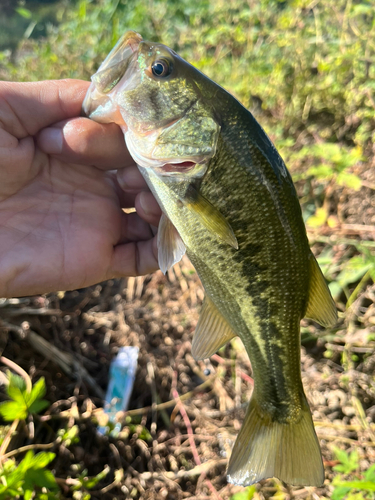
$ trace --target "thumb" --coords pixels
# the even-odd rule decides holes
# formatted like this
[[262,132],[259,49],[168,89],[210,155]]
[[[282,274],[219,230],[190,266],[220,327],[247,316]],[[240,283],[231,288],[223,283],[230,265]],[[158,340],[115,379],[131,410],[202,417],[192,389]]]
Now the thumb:
[[78,80],[54,80],[50,81],[20,83],[14,82],[0,82],[0,122],[5,130],[20,140],[29,135],[35,135],[39,130],[59,121],[65,120],[80,115],[82,103],[90,82]]

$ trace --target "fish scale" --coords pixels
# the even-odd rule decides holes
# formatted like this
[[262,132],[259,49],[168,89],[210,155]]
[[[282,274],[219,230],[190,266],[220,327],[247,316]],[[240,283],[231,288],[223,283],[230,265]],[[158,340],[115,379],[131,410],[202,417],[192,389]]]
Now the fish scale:
[[84,102],[85,114],[98,121],[117,121],[120,114],[128,148],[163,212],[158,231],[159,264],[164,272],[182,257],[185,250],[200,277],[206,293],[193,341],[192,353],[198,359],[209,357],[234,337],[240,337],[249,356],[253,371],[254,389],[243,424],[232,451],[228,468],[228,479],[235,484],[247,485],[274,476],[290,484],[318,486],[323,483],[324,473],[319,446],[302,383],[300,368],[300,321],[305,315],[325,326],[334,325],[337,315],[333,301],[318,265],[309,247],[300,207],[293,183],[283,161],[263,130],[251,114],[232,96],[162,44],[144,42],[136,32],[128,32],[120,40],[94,77]]

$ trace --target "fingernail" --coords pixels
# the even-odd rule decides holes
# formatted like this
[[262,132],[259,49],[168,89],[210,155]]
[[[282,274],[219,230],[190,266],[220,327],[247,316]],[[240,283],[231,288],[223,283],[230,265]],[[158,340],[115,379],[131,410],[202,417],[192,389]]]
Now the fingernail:
[[63,135],[62,130],[58,128],[51,127],[45,129],[41,131],[39,139],[39,143],[44,152],[48,154],[59,154],[62,152],[63,142]]

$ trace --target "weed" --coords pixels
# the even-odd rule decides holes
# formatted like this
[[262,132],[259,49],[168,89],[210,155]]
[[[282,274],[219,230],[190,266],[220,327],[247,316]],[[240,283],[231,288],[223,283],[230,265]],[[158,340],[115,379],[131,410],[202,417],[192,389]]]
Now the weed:
[[9,383],[7,387],[7,393],[11,400],[0,403],[0,414],[5,421],[23,420],[27,418],[29,414],[38,413],[49,406],[49,402],[43,399],[42,399],[46,392],[45,381],[43,377],[38,380],[31,388],[27,388],[27,385],[25,379],[8,371],[8,377]]
[[[366,471],[362,474],[353,474],[353,473],[359,469],[359,458],[358,454],[355,450],[350,453],[336,448],[333,449],[337,459],[340,463],[332,468],[334,471],[342,473],[334,477],[332,484],[334,487],[331,498],[333,500],[340,500],[344,499],[349,500],[373,500],[375,497],[375,465],[373,465]],[[352,473],[354,477],[354,479],[348,481],[343,479],[343,475],[351,475]]]
[[0,500],[8,500],[12,498],[23,498],[26,500],[33,498],[36,500],[48,500],[56,499],[56,494],[60,490],[53,475],[46,467],[52,462],[55,457],[55,453],[45,452],[41,452],[35,455],[33,451],[29,450],[22,461],[17,466],[14,460],[7,460],[0,470]]

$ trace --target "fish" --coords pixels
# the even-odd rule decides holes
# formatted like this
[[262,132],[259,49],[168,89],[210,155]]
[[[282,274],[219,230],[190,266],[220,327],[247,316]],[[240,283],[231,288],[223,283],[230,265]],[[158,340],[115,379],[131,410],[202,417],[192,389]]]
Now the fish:
[[116,122],[123,130],[127,147],[162,210],[157,239],[159,266],[164,273],[186,253],[197,271],[205,290],[204,300],[192,343],[192,355],[198,360],[210,357],[234,337],[240,337],[251,362],[254,388],[243,423],[230,456],[227,472],[228,481],[237,485],[250,485],[267,478],[275,477],[291,485],[322,486],[324,479],[324,469],[319,445],[301,378],[300,320],[307,317],[328,328],[337,322],[336,308],[320,268],[309,246],[298,197],[290,175],[279,153],[253,115],[233,96],[163,44],[144,41],[138,33],[129,30],[120,39],[94,75],[83,104],[84,115],[103,123]]

